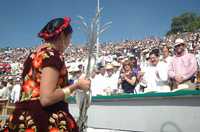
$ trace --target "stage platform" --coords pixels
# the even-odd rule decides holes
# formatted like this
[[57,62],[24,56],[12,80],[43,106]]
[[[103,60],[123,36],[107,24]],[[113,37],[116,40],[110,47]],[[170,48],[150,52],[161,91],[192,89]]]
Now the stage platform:
[[[98,96],[92,98],[92,104],[88,111],[89,118],[88,121],[88,126],[91,128],[102,129],[110,131],[122,131],[136,132],[134,131],[141,132],[198,132],[200,129],[199,121],[200,122],[200,90],[181,90],[176,92],[168,93],[157,93],[151,92],[153,93],[137,94],[126,94],[106,96]],[[78,115],[78,108],[74,101],[74,97],[69,100],[70,104],[70,111],[77,119]]]

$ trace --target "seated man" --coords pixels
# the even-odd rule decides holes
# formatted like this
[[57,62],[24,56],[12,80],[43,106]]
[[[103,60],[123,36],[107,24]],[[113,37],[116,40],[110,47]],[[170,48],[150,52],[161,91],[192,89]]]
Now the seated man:
[[183,39],[176,39],[174,49],[175,47],[175,55],[172,60],[171,64],[169,66],[168,74],[172,81],[172,90],[175,89],[181,89],[194,88],[194,83],[193,85],[192,80],[194,76],[197,71],[197,63],[196,59],[194,55],[185,51],[186,45],[186,44]]
[[106,71],[105,80],[105,89],[104,90],[107,94],[108,95],[112,93],[117,93],[118,89],[118,78],[115,77],[113,69],[113,65],[109,63],[105,66]]
[[162,61],[159,60],[159,49],[154,49],[150,52],[149,57],[149,62],[150,64],[145,70],[143,78],[146,83],[147,87],[147,88],[144,89],[144,92],[149,92],[153,91],[160,92],[169,92],[170,90],[170,88],[168,84],[168,80],[167,67],[168,65]]

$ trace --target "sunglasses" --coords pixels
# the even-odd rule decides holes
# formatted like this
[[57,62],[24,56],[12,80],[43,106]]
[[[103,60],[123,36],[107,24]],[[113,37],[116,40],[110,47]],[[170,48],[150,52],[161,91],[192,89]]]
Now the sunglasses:
[[184,45],[183,43],[179,44],[174,47],[177,48]]

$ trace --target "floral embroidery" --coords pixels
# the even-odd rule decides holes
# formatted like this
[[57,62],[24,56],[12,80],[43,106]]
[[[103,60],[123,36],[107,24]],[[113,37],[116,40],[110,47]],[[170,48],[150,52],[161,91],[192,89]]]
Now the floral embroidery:
[[59,132],[59,129],[57,128],[50,128],[49,132]]
[[[20,101],[30,100],[34,98],[36,98],[40,96],[39,92],[40,90],[40,85],[41,77],[42,65],[44,60],[56,55],[55,53],[59,51],[55,51],[55,49],[53,45],[47,43],[47,44],[40,46],[35,52],[30,55],[31,60],[32,58],[32,62],[31,64],[32,66],[26,75],[23,82],[22,86],[21,99]],[[59,80],[57,85],[62,88],[62,87],[66,86],[66,82],[67,78],[66,79],[67,74],[67,70],[65,65],[64,64],[64,60],[62,55],[58,54],[57,54],[60,59],[63,63],[63,67],[64,68],[60,69],[60,75]]]
[[[31,58],[27,58],[31,61],[28,63],[31,67],[24,73],[21,94],[20,102],[38,99],[40,96],[40,90],[41,72],[44,64],[48,65],[48,63],[52,63],[51,64],[50,66],[54,66],[54,63],[50,62],[49,61],[48,59],[55,59],[54,61],[56,62],[59,60],[55,60],[60,58],[60,62],[58,67],[60,75],[59,78],[57,85],[57,88],[62,88],[66,86],[67,84],[67,69],[65,65],[64,66],[64,61],[63,56],[62,56],[55,50],[53,46],[49,44],[45,44],[45,47],[44,45],[40,47],[33,53],[29,56]],[[3,131],[11,131],[9,130],[20,132],[37,132],[37,128],[38,130],[40,129],[36,127],[34,120],[36,118],[32,118],[32,116],[27,112],[28,111],[24,112],[20,112],[20,116],[16,118],[11,115],[8,119]],[[64,111],[60,111],[49,115],[49,120],[47,120],[49,123],[49,132],[73,132],[77,127],[72,117],[65,112]],[[13,122],[18,121],[17,125]]]
[[31,114],[30,116],[28,112],[24,112],[19,116],[19,120],[21,121],[18,127],[20,128],[18,128],[19,130],[17,131],[21,132],[25,132],[23,131],[28,132],[36,132],[37,130],[36,126],[33,120]]
[[7,122],[6,123],[4,127],[5,127],[4,132],[9,132],[11,129],[11,131],[26,132],[37,132],[37,128],[35,124],[31,115],[27,112],[22,112],[22,113],[18,118],[19,122],[20,121],[18,125],[12,123],[13,115],[10,115]]
[[29,79],[23,82],[25,83],[22,85],[22,91],[23,89],[22,96],[22,100],[27,100],[32,97],[34,98],[35,97],[39,96],[39,83],[38,83],[35,81],[31,79]]
[[49,132],[72,132],[72,131],[75,127],[75,122],[69,117],[68,117],[67,113],[63,112],[64,111],[60,111],[56,113],[52,113],[52,114],[49,119]]

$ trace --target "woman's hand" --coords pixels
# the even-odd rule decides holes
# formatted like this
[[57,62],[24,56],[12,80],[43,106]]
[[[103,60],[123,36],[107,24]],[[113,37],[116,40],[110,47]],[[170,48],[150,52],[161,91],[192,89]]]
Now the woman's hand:
[[130,79],[126,76],[124,76],[124,80],[128,81],[126,80]]
[[83,78],[82,78],[78,80],[77,85],[80,90],[88,91],[90,88],[91,81],[87,79]]
[[118,81],[118,85],[120,85],[122,83],[122,79],[119,79]]
[[121,76],[121,81],[124,81],[125,79],[125,75],[123,74],[119,75]]

